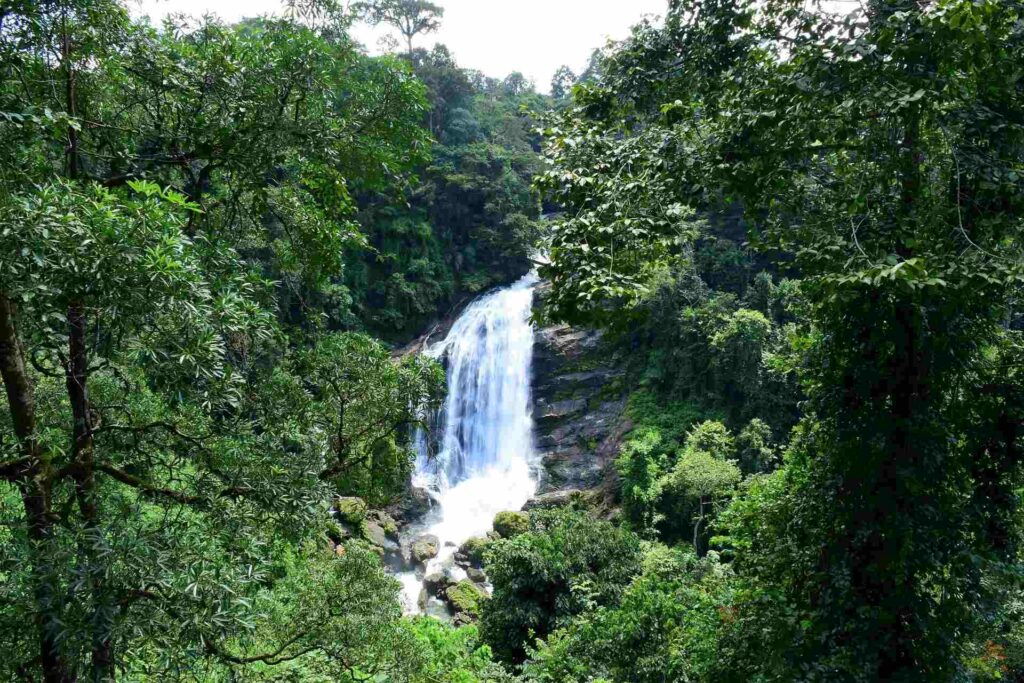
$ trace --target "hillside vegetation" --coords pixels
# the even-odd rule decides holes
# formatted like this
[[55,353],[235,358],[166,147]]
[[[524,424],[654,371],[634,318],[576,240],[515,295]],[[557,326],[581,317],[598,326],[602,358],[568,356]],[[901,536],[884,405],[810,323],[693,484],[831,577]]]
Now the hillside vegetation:
[[[11,0],[0,10],[0,436],[0,680],[40,681],[659,683],[666,682],[1024,682],[1024,3],[1020,0],[670,0],[662,18],[638,23],[628,38],[595,51],[582,75],[560,68],[547,97],[517,71],[499,80],[461,66],[446,46],[418,47],[443,21],[444,7],[423,0],[291,1],[279,15],[235,23],[174,16],[156,26],[117,0]],[[560,494],[528,510],[500,513],[491,534],[458,548],[471,578],[426,577],[455,606],[456,622],[402,615],[398,583],[385,568],[383,548],[415,511],[413,437],[444,400],[445,369],[433,358],[395,352],[479,294],[517,279],[543,260],[537,322],[592,331],[608,385],[588,390],[626,405],[621,442],[596,490]],[[350,36],[355,21],[383,25],[399,33],[388,54],[372,56]],[[585,355],[562,375],[588,376]]]

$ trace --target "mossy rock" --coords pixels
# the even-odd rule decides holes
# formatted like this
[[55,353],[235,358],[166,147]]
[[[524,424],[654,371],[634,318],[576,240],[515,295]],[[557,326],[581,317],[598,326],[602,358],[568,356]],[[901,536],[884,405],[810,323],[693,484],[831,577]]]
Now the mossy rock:
[[490,542],[488,539],[481,537],[472,537],[468,539],[459,547],[458,554],[464,556],[470,565],[478,567],[482,566],[483,562],[483,555],[486,548]]
[[456,582],[447,574],[443,572],[435,572],[424,577],[423,584],[425,589],[429,595],[441,597],[445,595],[448,588],[453,587]]
[[339,519],[345,523],[359,528],[366,519],[368,512],[368,507],[366,503],[363,499],[356,497],[340,497],[335,500],[335,507]]
[[493,524],[494,531],[502,538],[507,539],[512,538],[528,531],[529,527],[529,517],[527,513],[516,511],[503,511],[496,514]]
[[414,563],[421,564],[438,555],[440,548],[440,542],[437,536],[426,534],[419,537],[412,543],[411,550],[411,558]]
[[398,526],[395,520],[387,513],[379,510],[374,510],[369,513],[363,526],[366,534],[365,538],[376,545],[389,548],[397,544],[399,539],[398,532]]
[[329,541],[335,545],[339,545],[352,537],[351,530],[337,520],[329,520],[325,533]]
[[454,585],[447,588],[445,594],[448,602],[456,614],[465,614],[474,617],[479,617],[481,603],[488,597],[485,591],[470,580],[462,580]]

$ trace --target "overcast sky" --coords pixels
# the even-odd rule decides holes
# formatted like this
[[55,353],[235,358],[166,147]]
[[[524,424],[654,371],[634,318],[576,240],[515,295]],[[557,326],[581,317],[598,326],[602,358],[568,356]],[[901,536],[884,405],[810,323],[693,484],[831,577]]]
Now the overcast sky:
[[[603,45],[608,38],[621,39],[628,35],[629,28],[645,16],[663,14],[668,0],[434,0],[446,9],[441,30],[437,33],[417,37],[415,45],[429,48],[436,42],[443,42],[452,50],[462,67],[480,70],[489,76],[503,77],[516,69],[534,80],[539,90],[547,92],[553,74],[560,65],[567,64],[577,73],[584,68],[592,50]],[[148,14],[155,22],[169,13],[180,12],[197,16],[210,12],[230,22],[244,17],[277,12],[283,4],[278,0],[128,0],[136,14]],[[386,32],[362,26],[356,30],[356,35],[371,52],[377,52],[377,40]]]

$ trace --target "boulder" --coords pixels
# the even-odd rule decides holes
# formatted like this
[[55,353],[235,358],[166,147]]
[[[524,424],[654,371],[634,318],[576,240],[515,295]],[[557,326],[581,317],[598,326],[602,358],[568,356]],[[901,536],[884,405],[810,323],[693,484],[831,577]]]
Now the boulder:
[[488,581],[484,571],[475,567],[468,567],[466,570],[467,575],[470,580],[477,584],[484,584]]
[[423,581],[424,588],[428,594],[438,597],[444,597],[447,589],[456,583],[453,578],[444,572],[435,572],[426,576]]
[[481,537],[471,537],[462,544],[455,555],[456,563],[462,566],[469,567],[467,566],[481,567],[483,563],[483,553],[489,542],[488,539]]
[[398,542],[399,538],[397,522],[387,513],[380,510],[374,510],[369,512],[363,525],[363,537],[372,544],[390,551],[396,551],[399,547]]
[[388,513],[400,524],[404,526],[419,520],[429,512],[432,506],[431,498],[425,489],[411,486],[399,499],[399,500],[388,508]]
[[525,511],[536,509],[540,509],[562,507],[569,505],[578,500],[582,501],[584,496],[584,492],[577,489],[568,489],[570,490],[556,491],[547,493],[536,496],[528,500],[524,505],[522,509]]
[[411,546],[411,558],[414,563],[421,564],[437,556],[440,548],[440,542],[437,536],[429,534],[425,534],[414,540]]
[[372,519],[368,519],[363,526],[363,533],[365,540],[377,547],[389,551],[397,551],[399,547],[398,543],[388,534],[386,529],[379,521]]
[[456,613],[452,619],[452,623],[456,628],[473,624],[477,620],[472,616],[467,613],[463,613]]
[[351,538],[350,530],[343,524],[336,520],[330,520],[326,535],[331,546],[339,545]]
[[479,616],[481,603],[489,597],[484,590],[471,581],[467,580],[462,580],[446,589],[445,594],[446,599],[456,617],[461,614],[475,619]]
[[366,503],[362,498],[356,497],[339,497],[335,499],[334,507],[339,520],[346,524],[358,527],[366,518],[368,513],[368,507]]
[[505,539],[512,538],[529,530],[529,518],[527,513],[516,511],[501,511],[495,516],[493,524],[494,530],[500,537]]
[[388,513],[382,510],[374,510],[369,513],[368,519],[379,525],[387,536],[389,538],[395,541],[399,540],[399,526],[396,520]]

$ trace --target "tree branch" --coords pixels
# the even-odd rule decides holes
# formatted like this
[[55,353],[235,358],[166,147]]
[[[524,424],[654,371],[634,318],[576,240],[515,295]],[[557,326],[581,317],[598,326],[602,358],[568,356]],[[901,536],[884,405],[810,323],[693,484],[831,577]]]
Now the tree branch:
[[30,456],[26,456],[18,458],[0,463],[0,478],[12,480],[17,479],[23,476],[28,468],[33,464],[34,458]]
[[120,482],[138,490],[148,497],[161,498],[166,498],[185,505],[198,505],[204,503],[205,499],[187,494],[178,490],[163,488],[154,485],[108,464],[98,464],[95,468]]
[[173,424],[162,421],[158,421],[147,424],[135,426],[129,425],[116,425],[118,424],[105,425],[97,428],[94,433],[99,434],[112,431],[131,432],[135,434],[140,434],[152,430],[161,429],[166,431],[181,439],[199,446],[203,446],[203,440],[209,437],[201,437],[189,435],[182,432]]
[[109,464],[103,463],[95,465],[97,470],[153,499],[167,499],[183,505],[199,507],[209,505],[214,498],[241,498],[253,493],[254,489],[248,486],[232,486],[224,488],[209,496],[189,494],[179,490],[161,487],[133,475]]
[[283,654],[286,650],[309,633],[304,630],[297,633],[289,639],[275,651],[258,655],[242,656],[232,654],[219,645],[203,637],[204,646],[209,653],[225,661],[236,664],[264,663],[273,665],[293,660],[307,654],[321,649],[321,646],[311,646],[287,655]]

